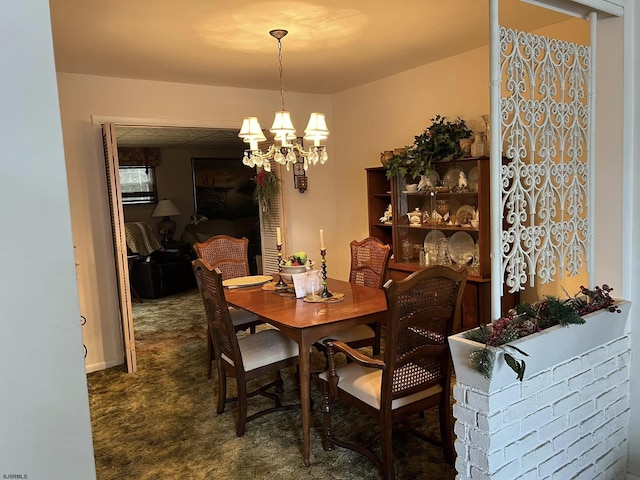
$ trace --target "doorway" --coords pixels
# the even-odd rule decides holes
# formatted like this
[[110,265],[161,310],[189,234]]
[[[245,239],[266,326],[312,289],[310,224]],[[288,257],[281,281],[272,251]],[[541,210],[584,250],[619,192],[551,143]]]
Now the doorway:
[[[178,219],[175,240],[180,241],[181,233],[190,224],[194,211],[194,196],[192,159],[201,156],[235,159],[240,166],[244,145],[237,137],[238,130],[207,127],[172,126],[156,125],[148,121],[137,122],[129,119],[112,123],[94,117],[94,126],[97,130],[108,126],[112,127],[111,149],[117,154],[107,157],[107,170],[112,172],[112,177],[118,177],[118,148],[159,148],[169,153],[164,160],[169,174],[158,180],[158,199],[171,195],[181,213]],[[108,184],[112,184],[109,201],[112,211],[122,212],[119,216],[112,216],[112,224],[114,236],[114,250],[117,260],[124,256],[126,249],[124,242],[124,220],[146,222],[154,229],[158,219],[152,218],[155,205],[141,205],[123,212],[119,180],[117,186],[111,178]],[[129,271],[124,262],[116,260],[116,270],[120,293],[120,307],[128,371],[135,372],[135,344],[129,287]],[[259,231],[258,239],[264,272],[272,272],[277,258],[277,250],[275,244],[275,228],[280,225],[282,200],[278,199],[278,211],[275,219],[272,213],[267,226],[263,220],[261,213],[258,209]],[[173,165],[178,171],[172,170],[172,160],[176,156],[181,157],[182,165]],[[105,142],[105,154],[107,147]]]

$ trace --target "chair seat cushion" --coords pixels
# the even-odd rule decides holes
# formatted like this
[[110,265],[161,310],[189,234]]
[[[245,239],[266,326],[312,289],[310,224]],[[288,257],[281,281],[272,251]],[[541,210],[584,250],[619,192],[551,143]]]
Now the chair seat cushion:
[[233,325],[236,327],[258,321],[259,320],[258,316],[252,313],[245,310],[229,306],[229,313],[230,313]]
[[[267,329],[257,333],[238,338],[238,342],[240,349],[245,370],[247,372],[264,366],[294,357],[298,357],[299,348],[297,343],[284,335],[279,330],[273,329]],[[225,361],[233,365],[233,361],[224,355],[222,355]]]
[[375,332],[371,327],[365,324],[363,324],[340,331],[325,337],[318,341],[321,345],[326,340],[330,339],[345,342],[343,343],[348,343],[361,340],[371,339],[375,339]]
[[[356,363],[351,363],[337,369],[337,373],[339,377],[338,388],[366,403],[376,409],[380,409],[380,398],[381,392],[382,370],[365,367]],[[402,407],[423,399],[442,392],[441,385],[436,385],[427,389],[392,401],[392,410]],[[320,379],[327,381],[328,375],[326,371],[320,374]]]

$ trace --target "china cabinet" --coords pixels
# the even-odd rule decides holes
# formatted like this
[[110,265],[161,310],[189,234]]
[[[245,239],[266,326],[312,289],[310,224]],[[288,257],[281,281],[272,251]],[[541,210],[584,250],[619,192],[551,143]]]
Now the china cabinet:
[[391,215],[385,218],[385,212],[388,212],[391,205],[391,186],[385,175],[385,171],[383,167],[375,167],[366,169],[368,205],[369,236],[380,239],[383,243],[393,245],[392,238],[392,226]]
[[[490,294],[490,186],[489,157],[469,157],[450,161],[432,162],[430,175],[419,179],[395,177],[390,181],[386,178],[384,167],[367,169],[369,224],[369,234],[391,244],[393,255],[389,265],[389,278],[400,280],[416,270],[437,264],[462,265],[470,270],[463,298],[463,316],[461,325],[456,326],[456,331],[469,329],[491,321]],[[504,295],[502,305],[503,312],[513,307],[518,300],[512,295]],[[390,204],[393,218],[389,221],[384,215]]]

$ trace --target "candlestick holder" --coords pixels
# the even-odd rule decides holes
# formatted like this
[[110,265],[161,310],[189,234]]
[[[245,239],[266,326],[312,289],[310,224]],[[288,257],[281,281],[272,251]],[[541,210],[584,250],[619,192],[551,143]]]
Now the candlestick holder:
[[276,284],[275,286],[276,290],[284,290],[288,288],[287,284],[283,280],[281,275],[282,267],[282,244],[277,244],[278,256],[278,270],[279,280]]
[[321,259],[322,281],[322,290],[320,294],[320,298],[330,298],[334,295],[328,290],[327,283],[326,255],[326,249],[321,249],[320,254],[321,252]]

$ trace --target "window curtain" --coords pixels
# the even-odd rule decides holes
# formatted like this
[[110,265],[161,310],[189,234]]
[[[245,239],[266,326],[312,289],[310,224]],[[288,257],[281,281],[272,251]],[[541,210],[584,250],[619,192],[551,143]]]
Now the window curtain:
[[156,167],[161,164],[161,148],[139,147],[118,147],[118,157],[120,166],[135,166]]

